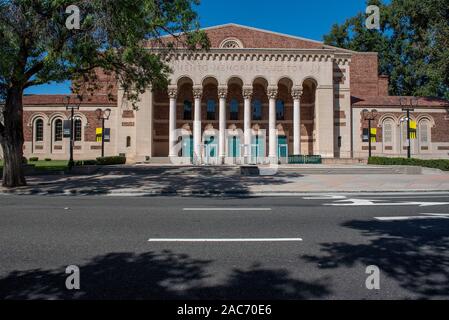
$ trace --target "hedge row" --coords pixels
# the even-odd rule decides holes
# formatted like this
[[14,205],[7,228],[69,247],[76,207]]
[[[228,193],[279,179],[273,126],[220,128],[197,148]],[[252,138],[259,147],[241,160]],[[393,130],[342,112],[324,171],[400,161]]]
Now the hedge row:
[[439,169],[445,171],[449,171],[449,160],[441,159],[428,160],[418,159],[397,158],[377,157],[371,157],[368,162],[368,164],[375,165],[395,165],[418,166]]
[[126,162],[126,157],[120,156],[114,156],[112,157],[100,157],[95,160],[90,160],[76,161],[75,164],[76,166],[95,165],[116,165],[125,164]]

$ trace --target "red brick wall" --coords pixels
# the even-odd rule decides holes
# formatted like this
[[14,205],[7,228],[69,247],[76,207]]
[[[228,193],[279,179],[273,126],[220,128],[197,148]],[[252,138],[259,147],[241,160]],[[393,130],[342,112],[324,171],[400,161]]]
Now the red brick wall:
[[[95,111],[83,111],[82,113],[85,115],[88,121],[90,127],[84,127],[84,140],[87,142],[96,142],[96,128],[101,126],[101,121],[98,120]],[[56,114],[65,114],[66,118],[70,116],[70,112],[53,112],[47,111],[45,112],[23,111],[24,138],[26,142],[32,141],[32,126],[28,126],[31,118],[36,114],[45,114],[49,118]],[[44,122],[44,130],[50,130],[51,128]],[[83,123],[83,127],[87,124]]]
[[381,81],[379,81],[378,70],[378,57],[376,53],[370,54],[363,53],[365,54],[355,54],[352,56],[350,68],[351,68],[351,96],[377,96],[380,92],[385,93],[385,80],[382,80],[382,88],[383,89],[379,90],[379,85]]

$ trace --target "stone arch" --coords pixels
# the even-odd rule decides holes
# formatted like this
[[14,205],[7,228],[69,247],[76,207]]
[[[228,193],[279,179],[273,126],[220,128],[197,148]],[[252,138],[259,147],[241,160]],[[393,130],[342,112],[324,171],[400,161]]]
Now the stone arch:
[[34,126],[34,122],[39,118],[42,118],[44,122],[44,124],[47,123],[47,124],[50,123],[49,119],[46,113],[39,112],[32,115],[27,123],[28,128],[29,127],[33,127]]
[[269,81],[263,76],[256,76],[252,81],[253,88],[255,85],[259,85],[263,86],[266,91],[269,85]]
[[420,114],[416,119],[417,124],[419,124],[419,122],[423,120],[427,120],[429,121],[432,128],[434,128],[436,126],[435,121],[433,117],[427,114]]
[[53,113],[50,117],[48,121],[48,124],[53,125],[53,123],[56,119],[61,118],[63,120],[69,120],[69,119],[64,113],[60,112],[55,112],[57,113]]
[[193,87],[194,82],[192,78],[191,77],[187,75],[182,75],[184,76],[181,76],[175,81],[179,91],[179,88],[185,84],[191,84]]
[[201,85],[204,87],[208,85],[211,85],[218,86],[218,80],[215,76],[209,75],[207,76],[205,76],[201,81]]
[[244,84],[244,81],[240,78],[242,77],[236,76],[232,76],[227,79],[227,85],[229,86],[235,84],[233,85],[237,85],[243,88]]
[[378,127],[381,127],[384,121],[388,120],[389,119],[393,120],[393,121],[397,126],[399,123],[399,121],[397,116],[391,113],[387,113],[382,115],[381,116],[378,121]]
[[315,86],[315,88],[318,88],[319,83],[317,79],[313,76],[307,76],[303,78],[301,82],[301,83],[304,88],[305,83],[313,83]]

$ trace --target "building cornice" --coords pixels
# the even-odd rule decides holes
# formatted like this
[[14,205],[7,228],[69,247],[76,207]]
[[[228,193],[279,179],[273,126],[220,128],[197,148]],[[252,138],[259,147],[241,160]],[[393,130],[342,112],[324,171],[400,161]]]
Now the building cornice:
[[218,61],[283,61],[281,62],[290,61],[310,62],[317,61],[323,62],[330,61],[334,61],[341,65],[342,63],[344,65],[349,63],[353,54],[337,52],[335,50],[327,49],[261,49],[245,48],[243,49],[212,49],[208,51],[190,51],[183,49],[176,49],[166,54],[166,58],[169,60],[174,60],[178,61],[189,60]]

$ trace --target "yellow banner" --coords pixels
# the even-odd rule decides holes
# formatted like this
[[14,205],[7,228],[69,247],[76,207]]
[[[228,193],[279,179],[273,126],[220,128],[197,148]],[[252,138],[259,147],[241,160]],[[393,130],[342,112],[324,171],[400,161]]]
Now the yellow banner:
[[416,139],[417,135],[417,125],[416,121],[410,121],[410,139]]
[[102,128],[96,128],[96,142],[101,142],[102,140]]
[[371,142],[377,142],[377,128],[371,128],[370,136],[371,140]]

